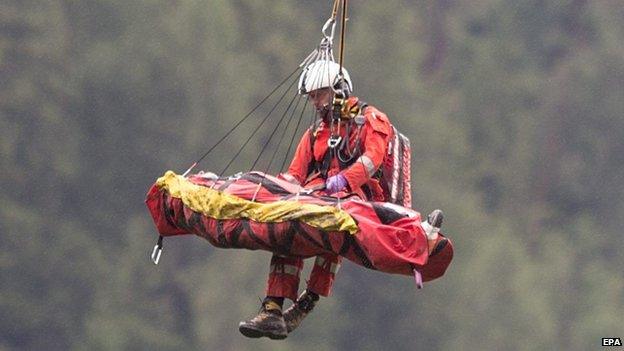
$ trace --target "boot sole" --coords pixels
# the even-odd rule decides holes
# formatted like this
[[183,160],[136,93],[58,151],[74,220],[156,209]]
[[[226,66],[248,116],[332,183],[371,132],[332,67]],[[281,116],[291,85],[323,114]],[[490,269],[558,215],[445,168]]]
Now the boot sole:
[[286,338],[288,334],[276,334],[269,332],[256,329],[244,325],[240,325],[239,327],[239,331],[245,336],[250,338],[254,338],[267,337],[274,340],[281,340]]

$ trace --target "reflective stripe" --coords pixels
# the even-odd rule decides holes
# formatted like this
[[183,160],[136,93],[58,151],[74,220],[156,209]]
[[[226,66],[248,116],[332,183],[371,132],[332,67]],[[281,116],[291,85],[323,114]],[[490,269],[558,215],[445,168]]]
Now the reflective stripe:
[[400,166],[398,161],[399,157],[398,152],[399,154],[399,142],[398,131],[393,127],[394,136],[393,155],[393,172],[391,182],[392,182],[391,187],[390,202],[396,202],[398,194],[398,190],[399,168]]
[[357,162],[361,162],[365,167],[368,174],[369,178],[373,176],[375,174],[376,170],[375,166],[372,160],[367,156],[363,155],[358,158]]
[[298,267],[293,265],[283,264],[284,265],[278,264],[280,265],[271,265],[270,270],[271,273],[279,273],[288,274],[296,276],[299,276],[300,272],[299,268]]
[[[322,256],[317,256],[315,260],[315,265],[325,268],[326,261],[325,258],[321,257]],[[340,264],[335,263],[331,263],[330,269],[329,270],[332,274],[336,274],[338,271],[340,267]]]

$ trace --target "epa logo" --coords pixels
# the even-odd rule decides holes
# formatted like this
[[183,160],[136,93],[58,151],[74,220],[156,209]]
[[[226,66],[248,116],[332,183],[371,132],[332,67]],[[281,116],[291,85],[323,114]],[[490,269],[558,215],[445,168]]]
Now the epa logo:
[[622,341],[619,337],[617,338],[602,338],[602,346],[622,346]]

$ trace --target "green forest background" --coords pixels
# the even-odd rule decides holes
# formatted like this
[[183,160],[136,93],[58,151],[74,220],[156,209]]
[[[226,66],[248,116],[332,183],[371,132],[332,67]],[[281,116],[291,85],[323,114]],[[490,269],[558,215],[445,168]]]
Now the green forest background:
[[[454,241],[457,254],[447,274],[417,291],[411,278],[374,272],[347,262],[339,273],[333,296],[323,300],[300,328],[283,342],[246,339],[237,330],[238,321],[255,315],[265,288],[270,253],[216,249],[195,235],[167,239],[160,265],[148,261],[157,234],[143,202],[148,187],[169,168],[181,173],[305,58],[321,39],[320,28],[330,13],[331,1],[91,0],[1,0],[0,5],[0,327],[0,350],[598,350],[603,337],[624,336],[624,248],[620,226],[624,211],[624,2],[617,0],[486,0],[350,1],[345,58],[357,95],[386,112],[396,126],[412,140],[412,184],[415,209],[427,213],[438,206],[446,212],[444,230]],[[252,131],[258,120],[243,127],[200,168],[218,170]],[[270,132],[262,130],[231,170],[246,170]]]

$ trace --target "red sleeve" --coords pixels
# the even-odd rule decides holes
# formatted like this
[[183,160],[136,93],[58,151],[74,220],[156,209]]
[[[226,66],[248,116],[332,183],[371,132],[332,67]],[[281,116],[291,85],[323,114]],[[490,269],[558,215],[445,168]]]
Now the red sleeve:
[[350,189],[354,190],[367,183],[370,178],[374,175],[381,165],[386,154],[389,142],[392,136],[392,127],[386,115],[375,109],[370,107],[365,110],[366,123],[364,127],[364,139],[363,152],[356,162],[342,172],[348,182]]
[[307,178],[308,167],[312,159],[312,149],[310,143],[310,135],[309,137],[310,130],[308,129],[304,134],[301,139],[298,145],[293,158],[290,165],[288,169],[288,173],[294,177],[302,186]]

